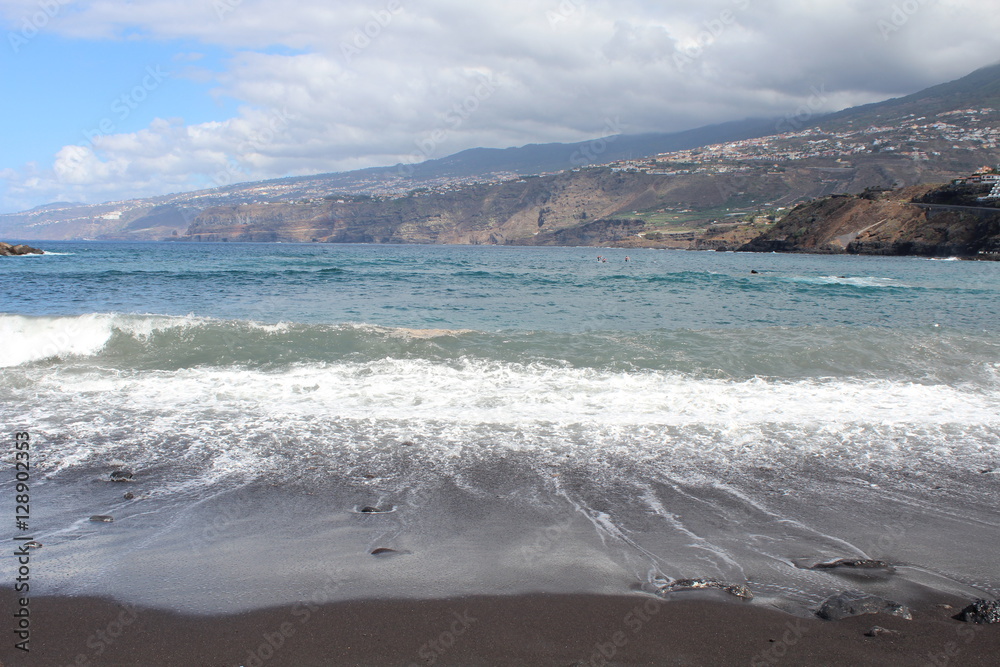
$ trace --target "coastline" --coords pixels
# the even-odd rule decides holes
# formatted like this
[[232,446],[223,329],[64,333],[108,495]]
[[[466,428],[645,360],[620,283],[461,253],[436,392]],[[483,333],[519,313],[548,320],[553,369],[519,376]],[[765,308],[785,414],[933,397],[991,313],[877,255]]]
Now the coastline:
[[[646,595],[605,596],[536,594],[412,600],[365,600],[331,603],[307,600],[297,604],[226,615],[198,616],[124,605],[108,599],[81,597],[33,597],[31,653],[14,652],[9,641],[0,650],[0,661],[8,665],[239,665],[243,667],[330,665],[880,665],[992,665],[1000,648],[1000,626],[976,626],[951,619],[955,611],[930,603],[915,610],[912,621],[885,615],[869,615],[834,621],[795,617],[774,609],[704,597],[665,601]],[[865,635],[875,625],[900,633],[871,637]],[[7,588],[0,595],[5,610],[14,605],[13,592]]]

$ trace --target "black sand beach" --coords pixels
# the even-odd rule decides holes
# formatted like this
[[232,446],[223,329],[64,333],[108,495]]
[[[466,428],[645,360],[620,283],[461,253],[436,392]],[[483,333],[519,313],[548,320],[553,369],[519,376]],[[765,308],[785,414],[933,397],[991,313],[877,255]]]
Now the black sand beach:
[[[250,485],[209,499],[142,492],[157,481],[152,471],[121,484],[88,472],[57,487],[47,484],[40,518],[74,528],[42,537],[43,547],[31,550],[30,653],[18,651],[11,633],[0,651],[3,666],[191,665],[241,667],[328,665],[587,665],[994,665],[1000,648],[1000,626],[973,625],[953,618],[977,597],[992,598],[989,511],[954,492],[932,512],[883,501],[887,480],[850,500],[841,492],[836,510],[817,511],[838,483],[820,469],[784,484],[794,492],[770,504],[789,519],[752,515],[750,504],[733,506],[716,487],[657,487],[664,504],[739,558],[740,566],[651,520],[671,514],[638,512],[623,495],[614,506],[595,496],[608,512],[576,509],[538,491],[521,503],[523,489],[541,488],[524,466],[507,461],[486,466],[475,487],[424,486],[420,497],[384,487],[393,476],[343,478],[338,485]],[[827,622],[814,615],[824,599],[844,591],[863,591],[910,607],[913,620],[879,613]],[[749,586],[754,596],[750,602],[712,588],[655,595],[662,585],[689,577]],[[558,477],[580,497],[596,494],[595,483],[565,471]],[[10,588],[3,593],[3,611],[13,631],[19,606]],[[785,560],[750,553],[753,544],[769,544],[787,554]],[[109,523],[71,519],[99,509],[116,515]],[[866,508],[879,507],[879,518],[862,520]],[[714,512],[697,511],[706,500],[714,500]],[[124,501],[123,488],[143,495]],[[867,637],[875,625],[891,631]]]
[[[995,665],[1000,647],[1000,626],[971,625],[951,618],[957,612],[938,603],[915,609],[913,621],[884,615],[868,615],[837,621],[801,618],[748,604],[686,599],[665,602],[651,596],[526,595],[505,597],[482,596],[444,600],[398,600],[360,601],[318,605],[309,602],[234,615],[196,616],[125,606],[104,599],[43,597],[31,600],[32,635],[29,655],[13,649],[10,640],[0,650],[4,666],[125,665],[227,666],[436,665],[771,665]],[[865,634],[875,625],[901,633],[870,637]],[[3,593],[4,610],[15,608],[10,590]]]

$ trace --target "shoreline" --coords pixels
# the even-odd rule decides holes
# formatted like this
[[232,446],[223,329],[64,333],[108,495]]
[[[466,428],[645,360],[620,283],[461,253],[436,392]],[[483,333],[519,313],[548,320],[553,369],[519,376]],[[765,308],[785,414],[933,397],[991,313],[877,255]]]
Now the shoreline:
[[[0,650],[0,661],[7,665],[227,665],[247,667],[329,665],[789,665],[993,665],[1000,647],[1000,626],[976,626],[950,618],[959,610],[931,604],[915,609],[913,621],[880,614],[831,621],[793,616],[772,608],[726,601],[712,593],[669,600],[643,595],[544,594],[408,600],[362,600],[326,603],[320,590],[314,598],[295,604],[234,614],[199,616],[125,605],[105,598],[44,596],[31,599],[31,653],[24,655],[8,639]],[[13,591],[5,588],[0,596],[8,613],[16,603]],[[865,634],[875,625],[900,633],[870,637]]]

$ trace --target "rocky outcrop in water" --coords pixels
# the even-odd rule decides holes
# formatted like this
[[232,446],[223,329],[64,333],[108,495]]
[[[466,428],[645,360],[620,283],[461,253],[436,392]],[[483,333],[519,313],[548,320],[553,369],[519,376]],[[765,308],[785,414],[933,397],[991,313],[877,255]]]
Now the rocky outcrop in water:
[[0,256],[16,256],[32,254],[45,254],[42,250],[25,245],[20,244],[16,245],[0,242]]

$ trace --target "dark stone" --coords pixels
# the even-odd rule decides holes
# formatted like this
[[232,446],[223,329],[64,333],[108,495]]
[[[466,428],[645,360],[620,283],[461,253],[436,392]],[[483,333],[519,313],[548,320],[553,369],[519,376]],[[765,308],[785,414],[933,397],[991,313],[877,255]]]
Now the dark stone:
[[982,624],[987,624],[1000,623],[1000,600],[989,601],[984,599],[978,599],[961,611],[958,617],[959,619],[969,623]]
[[392,505],[387,505],[383,507],[371,506],[365,506],[358,510],[361,513],[371,514],[384,513],[389,513],[394,511],[395,507]]
[[813,566],[812,569],[830,569],[843,568],[866,569],[893,569],[891,565],[885,561],[870,559],[839,559],[834,561],[819,563]]
[[113,522],[113,517],[108,515],[92,515],[89,520],[93,522]]
[[114,471],[110,473],[110,477],[112,481],[123,482],[131,480],[133,476],[132,472],[125,470],[118,471]]
[[706,589],[718,589],[745,600],[749,600],[753,599],[753,593],[746,585],[740,584],[728,584],[712,579],[698,578],[700,579],[679,579],[671,582],[660,587],[656,592],[662,596],[670,593],[684,591]]
[[838,620],[853,616],[872,614],[886,614],[900,617],[906,620],[912,620],[912,613],[910,609],[897,603],[875,596],[860,592],[844,592],[826,599],[817,612],[818,616],[826,620]]
[[134,499],[134,494],[130,492],[126,492],[123,496],[124,499],[129,500]]
[[901,636],[902,633],[898,631],[889,629],[879,626],[874,626],[865,632],[865,636],[872,637],[888,637]]
[[45,254],[42,250],[25,245],[11,245],[6,243],[0,242],[0,256],[17,256],[31,254]]

